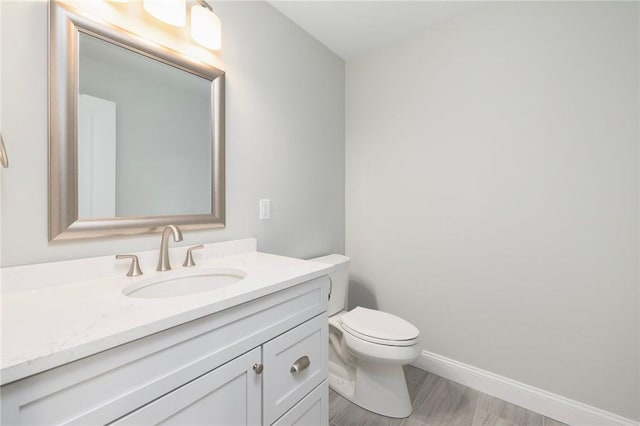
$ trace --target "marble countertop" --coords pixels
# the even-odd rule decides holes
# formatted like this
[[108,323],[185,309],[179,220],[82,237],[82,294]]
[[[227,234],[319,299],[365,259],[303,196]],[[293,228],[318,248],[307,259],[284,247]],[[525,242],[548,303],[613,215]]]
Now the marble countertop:
[[2,343],[0,365],[1,384],[5,384],[151,334],[304,282],[325,275],[334,269],[331,265],[267,254],[253,251],[242,254],[203,261],[195,267],[203,270],[213,267],[237,268],[245,272],[246,276],[242,281],[217,290],[182,296],[156,299],[147,299],[124,296],[122,290],[126,287],[142,280],[169,278],[170,274],[185,273],[184,268],[176,267],[170,272],[147,272],[140,277],[122,277],[92,280],[2,294]]

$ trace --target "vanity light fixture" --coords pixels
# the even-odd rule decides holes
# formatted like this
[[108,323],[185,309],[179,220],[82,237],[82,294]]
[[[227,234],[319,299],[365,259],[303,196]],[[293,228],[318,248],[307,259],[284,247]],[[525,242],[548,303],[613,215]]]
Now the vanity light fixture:
[[143,0],[143,6],[146,11],[156,18],[164,22],[177,27],[183,27],[186,23],[186,0]]
[[191,9],[191,35],[194,40],[200,44],[210,49],[215,50],[221,49],[221,42],[222,36],[221,25],[221,21],[207,2],[203,1],[199,1],[200,5],[194,5]]
[[[220,50],[222,39],[221,21],[212,8],[206,0],[194,0],[189,3],[196,3],[191,7],[190,18],[190,30],[191,36],[196,42],[205,47],[212,50]],[[186,0],[143,0],[143,6],[146,12],[158,19],[171,25],[182,27],[186,25]],[[117,2],[126,2],[129,0],[109,0]]]

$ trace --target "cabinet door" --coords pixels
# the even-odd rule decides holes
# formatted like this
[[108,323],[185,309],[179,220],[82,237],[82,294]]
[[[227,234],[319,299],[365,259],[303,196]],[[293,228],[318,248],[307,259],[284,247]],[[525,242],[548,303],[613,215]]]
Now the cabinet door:
[[329,411],[328,404],[328,382],[326,379],[317,387],[273,424],[273,426],[324,426],[328,425],[328,415]]
[[172,392],[154,401],[113,423],[117,425],[206,425],[220,425],[228,426],[261,424],[261,376],[253,371],[253,365],[261,362],[261,349],[257,348],[188,383]]

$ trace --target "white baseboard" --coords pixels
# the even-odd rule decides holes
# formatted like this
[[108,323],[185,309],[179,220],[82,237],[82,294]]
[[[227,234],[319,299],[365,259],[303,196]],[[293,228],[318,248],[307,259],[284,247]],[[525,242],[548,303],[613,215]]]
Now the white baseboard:
[[639,426],[639,422],[617,415],[553,393],[524,384],[516,381],[427,351],[423,351],[421,357],[412,364],[416,367],[490,395],[567,424],[585,426],[589,425],[600,426],[618,425],[623,426]]

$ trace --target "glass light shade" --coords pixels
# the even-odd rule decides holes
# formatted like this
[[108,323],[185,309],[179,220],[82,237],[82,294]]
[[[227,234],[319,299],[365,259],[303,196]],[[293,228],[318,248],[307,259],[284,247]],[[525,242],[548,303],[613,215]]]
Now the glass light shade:
[[222,36],[221,31],[221,22],[215,13],[202,6],[193,6],[191,9],[191,32],[192,38],[200,44],[210,49],[215,50],[221,49],[221,40]]
[[186,24],[186,0],[143,0],[143,7],[149,14],[162,21],[174,26],[181,27]]

